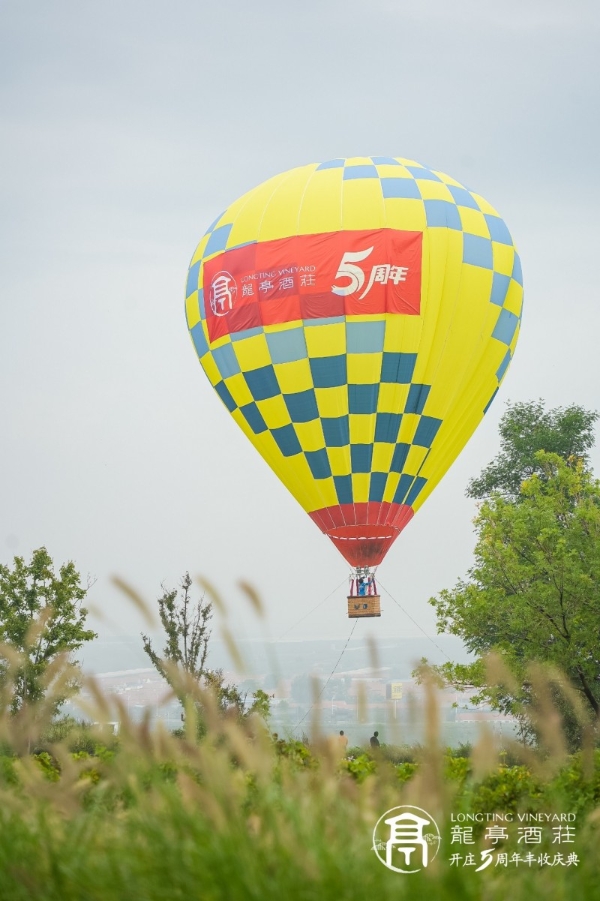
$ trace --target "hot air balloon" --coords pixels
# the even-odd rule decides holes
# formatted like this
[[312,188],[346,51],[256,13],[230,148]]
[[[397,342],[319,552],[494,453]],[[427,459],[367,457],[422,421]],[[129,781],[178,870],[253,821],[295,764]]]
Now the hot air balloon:
[[379,615],[379,599],[372,572],[452,464],[492,403],[511,361],[519,333],[523,293],[520,260],[507,226],[487,200],[442,172],[407,159],[375,156],[332,160],[296,168],[273,177],[238,199],[212,224],[196,248],[189,269],[186,296],[187,324],[201,365],[225,407],[289,491],[353,568],[353,585],[348,602],[350,616]]

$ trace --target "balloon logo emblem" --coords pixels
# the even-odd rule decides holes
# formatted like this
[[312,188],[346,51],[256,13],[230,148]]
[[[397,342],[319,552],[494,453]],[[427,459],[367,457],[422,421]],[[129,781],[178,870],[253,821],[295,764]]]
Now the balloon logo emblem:
[[210,305],[212,312],[215,316],[225,316],[233,309],[237,292],[237,285],[235,280],[229,272],[224,271],[220,271],[213,277],[210,287]]

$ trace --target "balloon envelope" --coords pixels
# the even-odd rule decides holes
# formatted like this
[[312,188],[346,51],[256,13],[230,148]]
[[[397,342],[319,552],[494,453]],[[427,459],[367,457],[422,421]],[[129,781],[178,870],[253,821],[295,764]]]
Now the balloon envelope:
[[523,290],[519,257],[504,221],[484,198],[443,173],[402,158],[371,157],[334,160],[293,169],[263,183],[233,203],[210,227],[197,247],[189,269],[186,296],[187,322],[199,360],[217,394],[251,442],[309,515],[353,566],[376,565],[452,464],[490,406],[512,358],[520,326]]

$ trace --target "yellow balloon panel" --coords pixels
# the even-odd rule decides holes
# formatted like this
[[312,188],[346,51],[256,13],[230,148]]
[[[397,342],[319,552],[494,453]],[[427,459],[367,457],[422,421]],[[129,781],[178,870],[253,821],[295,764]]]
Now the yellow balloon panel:
[[520,323],[523,293],[520,261],[507,227],[489,203],[445,174],[401,158],[375,157],[333,160],[298,168],[269,180],[240,198],[213,224],[198,246],[187,277],[186,315],[194,346],[209,380],[240,427],[288,489],[351,563],[358,565],[377,563],[456,458],[493,400],[514,353]]

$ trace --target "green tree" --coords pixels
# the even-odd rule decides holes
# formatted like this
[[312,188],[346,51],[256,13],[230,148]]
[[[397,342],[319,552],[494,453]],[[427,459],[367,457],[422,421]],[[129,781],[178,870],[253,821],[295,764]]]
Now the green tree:
[[[12,567],[0,564],[0,641],[5,649],[0,648],[0,683],[11,687],[11,709],[15,714],[24,704],[40,701],[46,693],[52,666],[61,655],[69,655],[97,636],[95,632],[85,628],[88,611],[81,605],[90,587],[82,587],[80,576],[73,562],[63,564],[56,575],[53,562],[46,549],[42,547],[34,551],[29,563],[22,557],[15,556]],[[55,711],[78,688],[77,663],[67,658],[62,682],[63,692],[53,697]]]
[[509,404],[501,419],[499,427],[501,448],[497,458],[485,468],[479,477],[471,480],[467,488],[467,496],[479,499],[490,497],[494,492],[499,492],[507,498],[518,499],[521,483],[536,473],[543,477],[543,470],[540,460],[536,455],[539,450],[556,454],[566,461],[589,463],[589,451],[594,443],[593,428],[599,414],[576,405],[546,410],[543,400]]
[[[259,689],[252,694],[252,704],[247,704],[247,693],[243,693],[233,684],[225,683],[222,669],[210,669],[207,664],[211,631],[209,627],[212,616],[212,603],[203,596],[195,602],[192,597],[192,579],[186,571],[178,589],[169,590],[163,585],[163,595],[158,599],[159,617],[166,635],[166,643],[161,657],[153,647],[151,639],[142,632],[143,647],[155,668],[170,686],[184,708],[190,699],[189,680],[212,691],[222,712],[233,711],[239,718],[255,712],[262,716],[268,715],[268,702],[265,709],[265,699],[269,697]],[[203,727],[200,706],[196,703],[201,731]]]
[[208,672],[206,664],[208,652],[208,645],[211,634],[209,624],[212,617],[212,604],[204,600],[204,596],[198,601],[193,601],[191,593],[192,581],[187,571],[181,581],[180,589],[169,590],[163,585],[163,594],[158,598],[159,617],[166,636],[166,642],[162,657],[156,652],[149,637],[142,633],[144,650],[159,673],[172,687],[180,702],[185,706],[186,695],[182,690],[182,685],[173,675],[173,664],[192,678],[194,682],[199,682]]
[[[436,611],[439,631],[460,636],[476,658],[467,665],[449,663],[435,669],[449,682],[459,688],[474,687],[478,690],[477,700],[490,702],[496,709],[518,716],[523,737],[535,737],[536,731],[527,711],[534,698],[529,672],[531,663],[562,671],[588,711],[591,721],[597,725],[600,712],[600,485],[585,468],[582,461],[568,465],[559,455],[538,452],[535,456],[536,473],[522,483],[517,503],[498,494],[484,502],[475,521],[476,533],[475,563],[467,578],[430,601]],[[488,684],[484,659],[491,651],[499,654],[514,676],[514,684]],[[562,708],[567,717],[572,747],[580,740],[580,729],[563,701]]]

